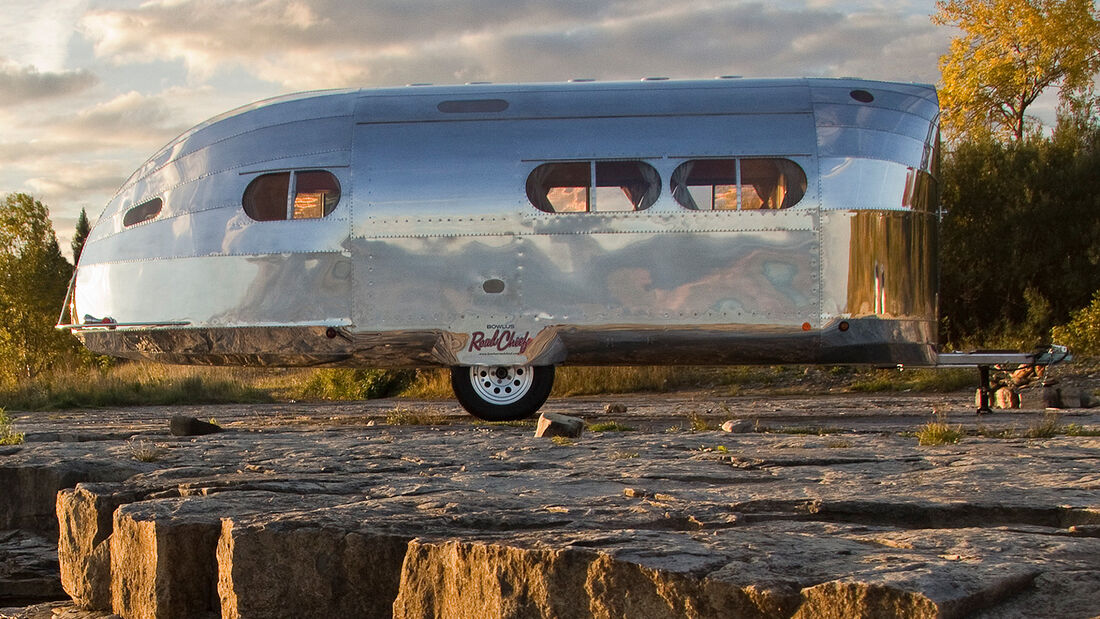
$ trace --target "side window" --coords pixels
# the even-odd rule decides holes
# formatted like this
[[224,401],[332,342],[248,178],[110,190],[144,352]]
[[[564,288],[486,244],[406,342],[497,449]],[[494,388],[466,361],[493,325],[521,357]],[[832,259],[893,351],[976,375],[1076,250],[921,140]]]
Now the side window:
[[646,209],[656,201],[660,191],[660,177],[653,167],[641,161],[585,161],[545,163],[535,168],[528,177],[526,188],[529,200],[537,208],[545,212],[560,213],[634,211]]
[[335,209],[340,199],[340,185],[335,176],[328,171],[297,171],[265,174],[253,179],[246,188],[242,200],[243,208],[249,217],[258,221],[269,221],[293,219],[315,219],[325,217]]
[[123,225],[127,227],[140,223],[154,219],[162,211],[163,202],[161,198],[154,198],[131,208],[126,212],[123,218]]
[[677,167],[670,181],[673,196],[682,206],[697,210],[735,210],[784,209],[795,205],[804,197],[807,186],[806,174],[797,163],[786,159],[747,159],[712,159],[690,160]]

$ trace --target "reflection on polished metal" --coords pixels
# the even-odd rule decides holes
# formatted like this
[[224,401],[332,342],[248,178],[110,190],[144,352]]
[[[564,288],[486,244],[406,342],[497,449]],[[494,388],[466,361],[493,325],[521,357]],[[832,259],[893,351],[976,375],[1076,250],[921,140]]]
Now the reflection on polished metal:
[[[201,124],[172,142],[137,170],[110,201],[87,239],[76,274],[69,325],[96,352],[177,363],[220,364],[516,367],[564,364],[935,363],[937,202],[934,169],[938,116],[936,93],[931,86],[844,79],[719,80],[395,88],[304,93],[251,105]],[[585,172],[556,182],[553,190],[607,200],[625,209],[549,213],[528,196],[535,170],[569,170],[569,164]],[[687,161],[741,162],[721,179],[682,175],[688,190],[746,208],[748,195],[776,208],[754,210],[692,210],[674,196],[672,177]],[[252,218],[241,203],[250,184],[255,197],[279,216]],[[783,174],[764,182],[748,174],[757,162],[783,162]],[[300,183],[312,177],[329,179],[335,190],[322,195]],[[622,161],[634,162],[631,174],[604,172]]]

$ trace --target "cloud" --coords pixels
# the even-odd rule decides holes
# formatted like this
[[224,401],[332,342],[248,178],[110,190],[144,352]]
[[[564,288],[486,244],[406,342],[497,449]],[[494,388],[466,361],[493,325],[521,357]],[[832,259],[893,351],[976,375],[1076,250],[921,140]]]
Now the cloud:
[[97,78],[89,72],[84,70],[42,73],[32,66],[21,66],[0,58],[0,107],[12,106],[29,102],[66,96],[89,89],[98,82]]
[[535,0],[383,0],[365,4],[355,0],[321,0],[307,4],[297,0],[175,0],[147,2],[136,8],[92,11],[81,22],[99,57],[118,63],[147,62],[152,59],[183,61],[193,80],[200,81],[219,72],[242,67],[261,78],[289,89],[476,80],[507,81],[555,80],[581,76],[616,80],[664,73],[675,77],[700,77],[731,72],[748,75],[833,75],[857,68],[869,77],[935,79],[935,63],[927,64],[945,50],[947,41],[926,18],[902,6],[849,14],[823,2],[808,5],[696,0],[671,3],[646,0],[599,2],[576,0],[548,3]]
[[65,119],[59,119],[52,123],[64,139],[83,139],[94,138],[106,144],[123,144],[131,145],[137,142],[154,142],[160,145],[185,130],[187,126],[179,123],[176,112],[170,108],[163,97],[144,95],[136,91],[130,91],[105,102],[97,104]]
[[64,173],[28,178],[26,183],[36,196],[41,196],[49,202],[78,202],[86,200],[90,196],[111,195],[119,188],[129,175],[130,171],[125,171],[114,162],[99,162],[84,165],[67,167]]

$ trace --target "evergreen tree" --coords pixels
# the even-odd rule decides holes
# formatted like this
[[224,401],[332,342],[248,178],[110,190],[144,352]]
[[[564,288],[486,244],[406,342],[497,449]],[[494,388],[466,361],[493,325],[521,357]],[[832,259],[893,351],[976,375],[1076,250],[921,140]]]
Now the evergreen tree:
[[45,205],[25,193],[7,194],[0,206],[0,315],[5,316],[0,326],[0,378],[10,381],[34,377],[74,350],[75,341],[69,334],[55,330],[53,326],[62,306],[73,268],[62,255]]
[[87,217],[86,210],[82,208],[76,224],[74,235],[71,242],[71,247],[73,255],[73,265],[78,263],[85,242],[90,232],[90,224]]

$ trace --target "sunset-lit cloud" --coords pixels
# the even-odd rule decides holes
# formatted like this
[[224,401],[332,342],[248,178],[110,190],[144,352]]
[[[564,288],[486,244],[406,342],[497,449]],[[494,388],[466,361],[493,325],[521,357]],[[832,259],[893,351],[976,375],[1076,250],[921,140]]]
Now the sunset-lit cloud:
[[88,89],[97,82],[97,77],[85,70],[54,72],[42,72],[32,66],[22,66],[0,58],[0,107],[25,103],[68,95]]
[[7,0],[0,16],[0,192],[29,191],[49,205],[64,241],[81,206],[95,217],[120,183],[149,156],[180,132],[216,114],[256,100],[298,90],[432,83],[559,81],[579,77],[614,80],[659,76],[703,79],[717,75],[772,76],[851,76],[935,83],[938,79],[937,58],[945,52],[952,32],[929,22],[935,0],[792,0],[784,3],[734,0],[556,0],[68,0]]

